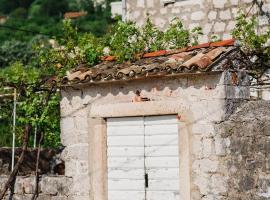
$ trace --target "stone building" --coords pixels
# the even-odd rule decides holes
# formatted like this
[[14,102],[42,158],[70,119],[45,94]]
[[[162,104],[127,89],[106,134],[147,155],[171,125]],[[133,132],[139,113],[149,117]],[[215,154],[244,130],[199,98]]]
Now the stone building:
[[[213,34],[219,35],[221,39],[227,39],[232,38],[230,34],[235,25],[235,19],[240,8],[249,13],[258,13],[258,8],[252,5],[253,0],[122,0],[123,5],[126,20],[135,21],[139,26],[145,23],[148,13],[155,24],[164,30],[173,18],[177,17],[181,19],[187,28],[192,28],[198,26],[203,28],[204,35],[200,39],[201,42],[205,42],[209,41],[209,37]],[[262,8],[265,11],[270,11],[270,0],[263,0],[264,4]],[[268,24],[268,18],[262,16],[260,19],[260,25],[264,26]]]
[[229,154],[230,138],[225,138],[215,126],[228,118],[236,109],[240,105],[250,99],[249,84],[249,78],[244,69],[246,66],[240,51],[232,45],[234,40],[230,40],[187,48],[176,51],[163,51],[145,54],[141,60],[131,63],[119,63],[112,61],[106,61],[92,68],[75,70],[63,80],[61,107],[62,116],[61,123],[63,145],[65,146],[64,155],[66,170],[65,175],[72,178],[68,198],[82,200],[127,200],[174,200],[229,199],[229,189],[228,181],[230,177],[227,172],[227,164],[223,159]]
[[[182,21],[185,27],[191,29],[195,27],[202,27],[203,35],[198,38],[200,43],[211,41],[212,36],[215,36],[215,38],[223,40],[232,38],[231,33],[235,27],[237,14],[240,9],[249,14],[259,16],[259,23],[258,32],[264,32],[269,25],[269,20],[265,13],[270,11],[270,0],[194,0],[121,0],[123,1],[116,2],[112,4],[112,13],[123,14],[123,20],[130,20],[135,22],[139,25],[143,25],[149,15],[153,22],[153,23],[163,30],[167,28],[171,20],[177,17]],[[254,98],[259,99],[270,100],[270,90],[268,86],[255,86],[251,88],[251,93]],[[269,72],[264,75],[265,82],[269,82]],[[118,3],[122,3],[122,12],[120,7]],[[260,8],[260,2],[264,2]]]

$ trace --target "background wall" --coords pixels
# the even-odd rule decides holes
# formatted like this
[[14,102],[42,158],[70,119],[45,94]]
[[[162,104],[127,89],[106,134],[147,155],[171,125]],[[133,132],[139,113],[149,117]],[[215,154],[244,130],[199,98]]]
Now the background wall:
[[[246,11],[251,13],[255,13],[259,10],[255,7],[251,9],[252,0],[181,0],[175,1],[175,3],[169,4],[166,7],[162,1],[163,0],[127,0],[127,19],[130,20],[135,21],[141,26],[145,21],[148,12],[154,23],[163,29],[165,29],[173,18],[178,17],[183,21],[184,25],[188,28],[192,28],[196,26],[201,26],[203,29],[204,35],[199,39],[203,42],[208,41],[210,35],[214,33],[220,35],[222,39],[226,39],[231,38],[230,33],[235,25],[235,18],[237,15],[238,9],[241,8]],[[265,11],[270,9],[270,0],[264,0],[265,4],[263,8]],[[263,26],[267,24],[268,22],[266,17],[260,17],[260,25]]]

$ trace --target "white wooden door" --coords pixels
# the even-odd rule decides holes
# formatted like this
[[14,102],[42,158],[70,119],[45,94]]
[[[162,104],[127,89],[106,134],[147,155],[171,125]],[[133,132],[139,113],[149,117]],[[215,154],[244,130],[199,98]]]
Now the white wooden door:
[[179,168],[178,153],[178,129],[176,116],[159,116],[157,117],[141,117],[119,118],[111,118],[107,119],[107,133],[108,177],[108,200],[179,200],[179,177],[178,172]]
[[148,181],[146,189],[146,200],[179,200],[179,157],[178,134],[178,127],[177,120],[176,116],[156,116],[154,117],[145,117],[144,121],[145,141],[145,170]]

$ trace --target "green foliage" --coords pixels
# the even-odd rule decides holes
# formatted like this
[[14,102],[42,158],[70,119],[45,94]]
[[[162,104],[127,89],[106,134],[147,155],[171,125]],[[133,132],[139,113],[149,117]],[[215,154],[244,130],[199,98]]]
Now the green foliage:
[[[48,146],[53,147],[59,146],[60,142],[59,137],[60,133],[59,120],[60,113],[59,109],[59,105],[60,95],[54,92],[51,95],[49,90],[45,88],[43,90],[41,86],[42,75],[41,71],[37,68],[29,66],[24,66],[21,62],[17,62],[12,64],[4,69],[0,71],[0,77],[1,83],[0,87],[11,86],[17,90],[18,94],[17,99],[18,103],[17,108],[17,126],[16,130],[17,138],[17,145],[21,144],[21,139],[23,134],[24,126],[27,124],[31,124],[33,127],[37,126],[39,130],[45,134],[45,141],[44,146]],[[11,126],[10,119],[8,119],[8,112],[10,115],[10,110],[8,111],[5,106],[2,106],[0,108],[2,114],[1,117],[8,126],[7,130],[11,131],[10,126]],[[5,102],[5,105],[11,106],[13,101]],[[51,97],[47,98],[50,93]],[[52,133],[55,134],[53,137]],[[32,136],[33,139],[33,133]]]
[[112,29],[110,33],[111,36],[109,44],[112,55],[116,56],[117,60],[121,62],[121,61],[128,60],[133,60],[136,54],[142,51],[142,47],[140,41],[140,32],[136,26],[134,22],[130,22],[124,23],[126,22],[119,21]]
[[270,25],[266,26],[263,30],[259,25],[259,18],[256,16],[247,17],[247,15],[241,10],[240,10],[236,19],[236,26],[232,33],[233,37],[236,39],[238,44],[240,44],[241,48],[246,55],[251,58],[256,58],[251,60],[254,64],[253,67],[255,71],[261,75],[264,71],[270,67],[270,59],[269,61],[270,53]]
[[190,33],[188,30],[184,29],[182,22],[178,19],[176,18],[170,23],[169,27],[165,33],[165,41],[168,45],[169,50],[170,49],[174,49],[181,48],[188,46],[188,45],[190,41]]
[[37,68],[23,66],[23,64],[19,62],[15,62],[15,63],[10,66],[11,67],[4,68],[4,69],[0,71],[0,80],[4,80],[3,85],[5,81],[6,82],[16,85],[22,85],[33,84],[37,81],[38,75],[39,73]]
[[0,125],[1,123],[0,130],[0,146],[11,146],[12,144],[12,136],[11,138],[12,132],[12,111],[13,105],[10,101],[6,100],[2,101],[0,101]]
[[138,56],[145,52],[151,52],[159,50],[177,49],[196,44],[198,43],[198,38],[202,33],[202,28],[197,27],[190,31],[184,28],[182,22],[177,18],[173,20],[170,24],[169,28],[163,32],[153,25],[150,19],[148,18],[145,26],[140,29],[136,26],[134,22],[119,22],[114,26],[109,34],[110,35],[109,39],[110,39],[109,47],[111,51],[111,55],[116,56],[117,60],[121,62],[127,60],[131,60],[138,59]]
[[157,51],[161,49],[165,49],[164,38],[164,32],[160,31],[152,22],[148,17],[145,25],[142,29],[142,44],[145,48],[144,50],[147,52],[152,52]]
[[258,23],[258,19],[255,15],[249,18],[248,19],[243,11],[239,11],[238,15],[236,19],[237,21],[236,27],[233,31],[232,34],[236,39],[240,41],[242,46],[244,47],[246,51],[256,51],[260,50],[265,49],[265,45],[266,43],[270,38],[270,25],[267,30],[262,33],[259,33],[258,30],[259,25]]
[[14,61],[19,60],[24,63],[28,63],[30,61],[33,54],[33,52],[31,47],[28,43],[15,40],[10,40],[12,41],[5,41],[0,47],[0,67],[8,66],[11,62],[16,62]]

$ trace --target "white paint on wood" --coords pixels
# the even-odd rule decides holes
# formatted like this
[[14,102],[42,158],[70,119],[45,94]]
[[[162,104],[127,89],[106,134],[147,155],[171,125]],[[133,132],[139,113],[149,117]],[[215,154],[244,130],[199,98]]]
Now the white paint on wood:
[[108,136],[112,136],[127,135],[128,132],[128,135],[144,135],[144,128],[142,124],[141,125],[127,126],[129,125],[125,126],[108,126],[107,130]]
[[144,168],[144,158],[142,157],[108,157],[108,168]]
[[121,168],[113,169],[115,168],[111,168],[107,170],[109,171],[108,178],[111,179],[111,178],[113,179],[117,178],[122,179],[129,179],[127,178],[134,179],[144,179],[145,170],[142,168],[138,169],[126,168]]
[[144,186],[144,179],[138,180],[140,179],[136,180],[130,178],[126,179],[109,179],[108,182],[108,190],[111,191],[144,191],[145,187]]
[[178,156],[179,152],[178,154],[178,146],[158,146],[152,147],[150,146],[145,148],[145,152],[146,156],[153,157],[168,156],[168,157],[173,156]]
[[146,157],[145,160],[146,165],[145,163],[147,169],[156,168],[174,168],[178,167],[179,163],[178,157]]
[[108,118],[107,121],[107,125],[108,127],[113,126],[126,126],[126,125],[130,126],[131,124],[131,126],[136,125],[142,125],[144,124],[143,117],[124,117],[122,118]]
[[[152,117],[137,117],[115,118],[107,119],[107,129],[108,135],[107,139],[108,173],[108,200],[161,200],[179,200],[179,166],[178,127],[177,116],[154,116]],[[149,187],[145,189],[145,174],[148,173],[149,183]]]
[[152,177],[150,178],[154,180],[171,179],[178,179],[179,175],[179,169],[177,168],[156,168],[154,169],[149,169],[147,170],[148,172],[149,177]]
[[[177,200],[181,199],[179,197],[179,193],[177,190],[176,192],[170,191],[148,191],[147,194],[147,200]],[[182,199],[185,200],[187,199]]]
[[156,180],[150,179],[149,182],[149,188],[148,186],[147,191],[168,191],[177,192],[179,189],[179,179],[160,180]]
[[145,200],[145,192],[144,190],[142,191],[110,191],[108,192],[109,200],[111,199],[116,200]]
[[107,155],[110,157],[112,156],[119,157],[127,156],[129,157],[138,156],[136,157],[141,156],[143,157],[144,155],[144,148],[142,147],[131,147],[123,146],[119,146],[117,147],[110,147],[110,152],[109,150]]
[[145,136],[145,146],[149,147],[158,146],[165,146],[178,145],[178,135],[176,134],[172,135],[165,135],[149,136]]
[[[145,130],[145,135],[165,135],[174,134],[178,134],[177,129],[178,129],[178,125],[177,124],[165,125],[165,126],[164,128],[164,124],[156,125],[147,125],[146,123]],[[164,129],[165,128],[167,129]]]
[[144,143],[144,137],[142,136],[130,136],[126,135],[128,136],[108,136],[107,139],[107,143],[109,147],[114,146],[132,146],[139,147],[143,145]]

